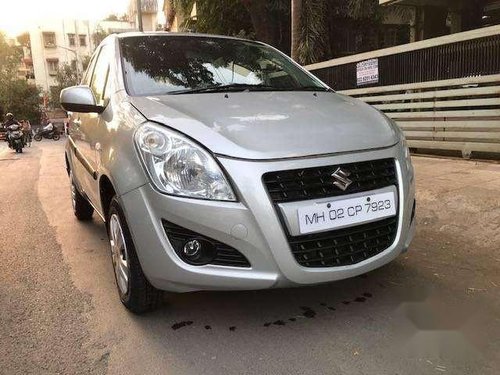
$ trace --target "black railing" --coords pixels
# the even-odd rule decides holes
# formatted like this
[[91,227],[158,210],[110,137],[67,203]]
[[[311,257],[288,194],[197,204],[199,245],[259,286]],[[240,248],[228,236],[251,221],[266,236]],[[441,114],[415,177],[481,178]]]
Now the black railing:
[[378,83],[360,86],[357,85],[356,70],[356,64],[360,61],[318,69],[311,69],[312,73],[336,90],[344,90],[365,87],[383,86],[399,84],[405,84],[496,74],[500,74],[500,34],[446,44],[378,57],[379,78]]

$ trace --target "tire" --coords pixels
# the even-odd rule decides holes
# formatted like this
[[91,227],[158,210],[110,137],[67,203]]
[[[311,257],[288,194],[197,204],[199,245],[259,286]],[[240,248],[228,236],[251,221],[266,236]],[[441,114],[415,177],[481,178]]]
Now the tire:
[[81,194],[78,190],[74,182],[72,172],[70,172],[71,195],[72,201],[73,210],[74,214],[79,221],[87,221],[91,220],[94,210],[90,204]]
[[42,140],[42,136],[39,134],[35,134],[37,135],[34,135],[33,139],[38,142]]
[[60,139],[60,135],[58,134],[54,134],[53,137],[52,137],[54,141],[58,141]]
[[161,302],[162,292],[152,286],[146,278],[141,267],[129,229],[122,209],[115,195],[111,202],[106,224],[110,241],[112,262],[117,288],[121,302],[128,310],[136,314],[140,314],[156,309]]

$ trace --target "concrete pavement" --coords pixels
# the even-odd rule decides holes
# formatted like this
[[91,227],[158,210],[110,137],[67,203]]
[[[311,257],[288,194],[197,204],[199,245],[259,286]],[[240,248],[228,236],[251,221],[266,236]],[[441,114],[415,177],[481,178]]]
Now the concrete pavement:
[[383,268],[357,278],[317,287],[249,292],[213,292],[169,295],[159,311],[140,317],[128,313],[120,304],[115,288],[104,225],[96,218],[90,223],[79,223],[72,216],[68,182],[64,169],[63,143],[44,140],[22,155],[0,153],[0,223],[12,225],[17,229],[0,239],[1,262],[0,285],[0,373],[202,374],[497,374],[500,363],[500,198],[500,165],[469,161],[416,157],[418,212],[418,231],[410,252]]

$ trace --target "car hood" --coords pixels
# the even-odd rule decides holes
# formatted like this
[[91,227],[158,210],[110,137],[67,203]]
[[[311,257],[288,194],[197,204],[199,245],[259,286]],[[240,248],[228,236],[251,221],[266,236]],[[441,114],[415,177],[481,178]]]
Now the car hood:
[[148,120],[160,123],[179,131],[196,140],[216,154],[247,159],[270,159],[299,157],[356,151],[387,147],[395,144],[398,140],[395,130],[384,116],[373,108],[358,100],[332,92],[256,92],[244,91],[235,93],[207,93],[138,97],[131,97],[130,101]]

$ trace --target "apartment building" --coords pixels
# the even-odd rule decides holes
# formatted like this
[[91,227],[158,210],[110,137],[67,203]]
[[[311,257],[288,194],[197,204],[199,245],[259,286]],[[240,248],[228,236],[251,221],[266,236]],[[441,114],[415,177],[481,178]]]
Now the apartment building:
[[83,67],[83,62],[91,53],[95,47],[92,40],[93,26],[90,21],[74,20],[65,19],[61,20],[43,21],[39,24],[33,25],[29,32],[30,37],[31,53],[35,78],[35,82],[43,91],[50,91],[50,87],[56,85],[55,77],[59,66],[66,63],[74,65],[77,71],[81,74]]
[[[143,31],[156,31],[158,24],[158,0],[141,0],[141,5],[142,21]],[[137,8],[137,0],[129,0],[128,15],[129,19],[133,24],[135,29],[139,29],[138,25]]]
[[83,74],[84,65],[96,47],[95,33],[102,32],[106,34],[133,30],[133,24],[125,21],[94,21],[65,19],[59,20],[44,21],[32,26],[29,31],[31,51],[25,52],[25,57],[32,62],[35,83],[44,91],[50,92],[50,87],[56,85],[55,78],[58,68],[64,64],[73,64],[79,76]]

